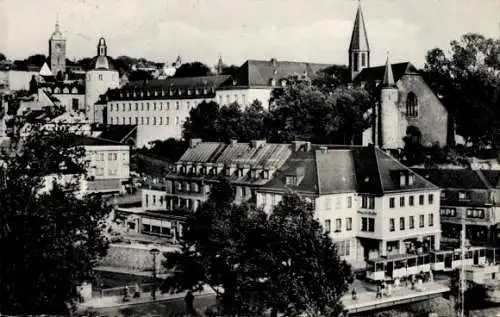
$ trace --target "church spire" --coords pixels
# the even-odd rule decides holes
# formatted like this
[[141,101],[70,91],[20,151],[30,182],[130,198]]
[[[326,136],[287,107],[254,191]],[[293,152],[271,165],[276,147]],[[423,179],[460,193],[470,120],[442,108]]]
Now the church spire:
[[360,1],[358,1],[358,6],[355,18],[352,35],[349,49],[350,51],[355,50],[365,51],[369,51],[369,46],[366,29]]
[[387,56],[385,68],[383,80],[382,84],[382,88],[389,87],[394,87],[395,85],[394,77],[393,74],[392,67],[389,61],[389,53],[387,53]]
[[349,67],[351,74],[351,80],[353,80],[356,75],[363,69],[370,66],[370,51],[366,29],[363,15],[360,1],[358,1],[358,6],[354,22],[350,45],[349,46]]

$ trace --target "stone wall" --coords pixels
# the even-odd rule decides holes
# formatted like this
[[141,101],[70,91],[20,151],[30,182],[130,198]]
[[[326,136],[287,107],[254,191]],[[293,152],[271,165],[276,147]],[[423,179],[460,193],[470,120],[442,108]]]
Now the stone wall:
[[152,245],[134,244],[111,244],[107,254],[101,261],[100,265],[118,268],[121,268],[134,271],[152,271],[153,263],[153,256],[150,254],[149,249],[156,248],[160,250],[160,254],[158,254],[156,259],[157,269],[158,272],[162,272],[161,263],[164,259],[163,252],[174,251],[175,247],[169,247]]

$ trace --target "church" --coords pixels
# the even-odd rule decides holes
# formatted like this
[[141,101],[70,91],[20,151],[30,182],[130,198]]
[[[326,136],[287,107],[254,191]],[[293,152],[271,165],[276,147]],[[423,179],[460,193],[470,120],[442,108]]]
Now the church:
[[453,139],[453,131],[447,110],[419,73],[414,65],[409,62],[391,64],[388,56],[385,66],[370,67],[370,48],[361,6],[359,5],[356,14],[349,49],[349,71],[352,84],[358,87],[374,87],[379,97],[378,103],[372,108],[372,126],[363,132],[362,141],[363,145],[371,144],[389,150],[398,150],[404,148],[405,144],[404,139],[428,147],[436,144],[443,147],[451,143]]

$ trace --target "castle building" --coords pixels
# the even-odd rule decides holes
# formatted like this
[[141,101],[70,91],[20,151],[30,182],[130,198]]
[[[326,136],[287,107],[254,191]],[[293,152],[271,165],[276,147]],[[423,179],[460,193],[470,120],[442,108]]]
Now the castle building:
[[405,138],[409,142],[418,143],[425,146],[431,146],[435,144],[443,147],[453,141],[453,131],[449,117],[448,112],[434,92],[430,88],[414,66],[410,62],[391,64],[388,57],[385,66],[370,67],[370,49],[361,6],[358,6],[349,49],[349,69],[353,85],[369,88],[379,96],[378,104],[373,108],[372,114],[374,118],[372,127],[363,132],[362,145],[374,144],[382,148],[390,150],[398,150],[405,147]]
[[105,39],[101,37],[99,40],[97,47],[97,55],[90,61],[90,70],[86,72],[85,89],[85,100],[87,116],[92,123],[104,123],[104,120],[103,116],[104,108],[101,104],[96,104],[100,96],[110,89],[118,88],[120,80],[119,73],[114,66],[111,58],[107,54],[107,47]]
[[62,76],[66,71],[66,40],[60,30],[59,22],[57,21],[55,25],[55,29],[49,40],[49,50],[50,68],[54,76]]

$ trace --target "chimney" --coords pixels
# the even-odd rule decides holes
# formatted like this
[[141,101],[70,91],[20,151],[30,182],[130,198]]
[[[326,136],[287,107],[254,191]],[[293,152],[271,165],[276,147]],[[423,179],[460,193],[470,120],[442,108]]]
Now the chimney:
[[231,145],[234,145],[238,143],[237,139],[231,139],[230,142]]
[[263,146],[265,143],[266,145],[266,140],[252,140],[251,143],[251,147],[254,148],[259,148]]
[[320,146],[319,149],[321,152],[322,153],[324,154],[327,153],[327,147],[325,146]]
[[190,139],[190,145],[189,143],[190,148],[194,148],[195,147],[202,142],[202,139],[198,138],[192,138],[194,139]]

